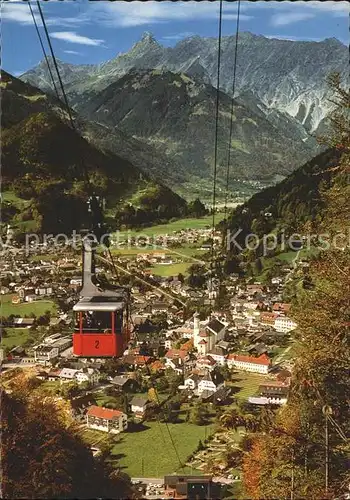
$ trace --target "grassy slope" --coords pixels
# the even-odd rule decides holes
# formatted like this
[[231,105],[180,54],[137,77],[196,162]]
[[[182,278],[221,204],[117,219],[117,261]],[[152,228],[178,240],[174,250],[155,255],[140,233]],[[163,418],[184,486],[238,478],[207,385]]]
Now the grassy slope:
[[26,315],[32,317],[42,315],[48,310],[55,313],[56,305],[52,301],[46,300],[39,300],[35,302],[31,303],[12,304],[11,301],[13,295],[2,295],[0,299],[0,314],[5,317],[9,316],[11,314],[23,316]]
[[[163,475],[173,473],[179,469],[179,464],[170,440],[165,423],[149,422],[142,431],[122,434],[120,442],[115,445],[113,451],[114,456],[118,459],[121,466],[129,474],[133,477],[143,476],[146,477],[162,477]],[[191,454],[198,444],[199,440],[204,440],[213,430],[213,426],[198,426],[184,422],[176,424],[168,424],[169,429],[173,440],[176,446],[181,462],[184,463],[187,457]]]
[[168,265],[156,265],[149,269],[155,275],[163,277],[176,276],[180,273],[184,275],[188,274],[187,273],[188,267],[193,263],[190,262],[186,263],[179,263]]

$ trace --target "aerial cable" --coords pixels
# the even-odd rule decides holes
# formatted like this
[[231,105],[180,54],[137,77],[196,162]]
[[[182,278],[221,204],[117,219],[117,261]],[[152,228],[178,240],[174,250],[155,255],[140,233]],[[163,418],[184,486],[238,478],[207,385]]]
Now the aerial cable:
[[234,61],[233,74],[232,87],[231,108],[230,129],[229,136],[228,153],[226,175],[225,197],[224,216],[224,220],[226,220],[227,214],[227,207],[229,184],[230,171],[231,153],[231,144],[233,132],[233,124],[234,102],[234,98],[236,86],[237,57],[238,51],[239,26],[240,18],[240,12],[241,0],[238,0],[237,15],[237,19],[235,41]]
[[[39,13],[43,26],[48,44],[53,62],[56,71],[60,86],[62,94],[68,115],[71,126],[73,130],[77,131],[73,118],[72,113],[70,108],[65,90],[58,66],[55,54],[52,45],[50,37],[45,20],[42,9],[41,10],[40,0],[37,0],[37,4]],[[82,164],[86,186],[88,190],[89,195],[93,196],[91,184],[88,174],[86,166],[82,157]]]
[[39,29],[31,4],[30,0],[28,0],[28,4],[31,14],[36,31],[37,35],[38,35],[39,41],[48,69],[51,80],[57,99],[60,100],[59,94],[58,91],[53,75],[48,59],[46,51],[44,46],[43,43]]
[[[67,97],[61,77],[51,42],[42,10],[40,5],[40,1],[37,0],[38,9],[45,33],[50,50],[54,65],[57,75],[62,93],[64,101],[72,128],[76,131],[77,130],[75,125],[69,105]],[[171,443],[173,447],[181,469],[184,469],[184,467],[181,460],[173,438],[172,436],[167,422],[165,422],[166,427],[168,432]],[[86,182],[89,189],[91,192],[91,185],[86,167],[82,158],[82,165],[84,169],[84,173]],[[111,259],[111,263],[114,269],[116,269],[112,254],[109,249],[109,254]],[[220,0],[220,19],[222,19],[222,0]],[[214,185],[216,181],[216,159],[215,161],[215,168]],[[213,216],[213,223],[215,223],[215,219]],[[221,33],[220,35],[220,45],[221,43]],[[107,260],[102,258],[99,256],[103,260]],[[149,366],[148,368],[149,372],[150,370]],[[218,118],[218,111],[217,116]]]
[[[152,288],[157,291],[160,291],[159,287],[156,286],[151,283],[148,282],[136,275],[135,275],[131,272],[121,267],[119,267],[114,263],[105,258],[100,255],[97,255],[97,258],[102,261],[112,266],[113,268],[116,267],[124,273],[134,277],[137,281],[139,281],[145,285],[150,288]],[[167,292],[163,290],[161,290],[161,294],[165,295],[171,299],[180,303],[185,307],[187,307],[187,304],[177,297],[171,295]]]
[[[64,100],[67,110],[72,128],[76,131],[76,129],[66,95],[61,77],[51,42],[45,21],[39,0],[37,0],[38,8],[45,32],[48,43],[55,68],[58,77]],[[165,422],[166,427],[169,435],[169,438],[173,447],[181,469],[185,469],[184,468],[174,441],[172,436],[167,422]],[[111,264],[116,272],[116,267],[110,249],[107,250],[111,259]],[[84,166],[84,173],[89,186],[91,186],[88,175],[85,165]],[[159,398],[156,389],[155,392],[159,402]],[[150,374],[150,368],[146,365]],[[162,433],[163,441],[164,439],[163,435]]]
[[213,279],[214,255],[214,243],[215,221],[216,199],[216,185],[217,173],[218,151],[219,116],[220,90],[220,80],[221,58],[221,51],[222,29],[222,20],[223,0],[220,0],[219,17],[218,49],[217,68],[217,82],[216,105],[215,130],[214,155],[214,163],[213,184],[212,219],[212,236],[211,249],[210,272],[210,291],[212,292]]
[[39,12],[40,17],[42,22],[46,37],[49,47],[54,66],[56,71],[60,86],[62,94],[69,118],[72,127],[75,131],[76,129],[67,97],[63,84],[59,70],[56,58],[48,31],[44,17],[39,0],[37,0],[37,4]]

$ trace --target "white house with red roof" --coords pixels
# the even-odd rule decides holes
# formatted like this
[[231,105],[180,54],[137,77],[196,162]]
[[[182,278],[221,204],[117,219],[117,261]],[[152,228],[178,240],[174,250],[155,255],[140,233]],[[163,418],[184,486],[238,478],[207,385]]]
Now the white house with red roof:
[[86,416],[86,424],[88,428],[94,429],[114,434],[118,434],[126,430],[128,425],[127,416],[126,414],[118,410],[110,409],[93,405],[89,407]]
[[271,366],[271,360],[265,353],[258,357],[253,357],[245,355],[229,354],[227,360],[227,364],[229,367],[233,367],[239,370],[247,371],[255,373],[267,374]]
[[190,358],[187,350],[177,349],[171,349],[169,350],[168,350],[164,357],[165,361],[165,366],[171,368],[180,374],[183,373],[184,368],[185,364]]

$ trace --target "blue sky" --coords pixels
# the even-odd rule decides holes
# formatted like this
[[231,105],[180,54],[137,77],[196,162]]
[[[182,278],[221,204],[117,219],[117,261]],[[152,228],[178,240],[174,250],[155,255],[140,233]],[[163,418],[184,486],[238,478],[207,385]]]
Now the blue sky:
[[[162,45],[173,46],[181,39],[195,34],[201,36],[216,37],[218,32],[218,2],[130,2],[119,2],[76,0],[54,1],[42,2],[42,8],[48,25],[56,55],[59,59],[75,64],[103,62],[114,57],[119,53],[128,51],[134,43],[138,41],[145,31],[151,32]],[[278,2],[249,2],[242,0],[241,9],[240,30],[264,35],[270,37],[316,41],[333,37],[337,38],[347,45],[349,41],[349,6],[347,2],[338,1]],[[27,2],[23,1],[1,1],[2,33],[2,67],[9,72],[16,75],[20,74],[34,66],[42,59],[42,54],[35,31]],[[223,35],[233,34],[236,29],[237,2],[227,0],[224,4]],[[35,2],[32,2],[33,10],[37,12]]]

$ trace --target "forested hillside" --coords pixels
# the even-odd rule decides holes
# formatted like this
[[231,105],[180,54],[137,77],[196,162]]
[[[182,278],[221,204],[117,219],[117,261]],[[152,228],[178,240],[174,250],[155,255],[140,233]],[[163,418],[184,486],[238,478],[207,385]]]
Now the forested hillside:
[[[17,204],[6,203],[4,222],[11,221],[20,226],[23,222],[31,221],[31,229],[41,232],[69,232],[73,229],[79,229],[86,221],[86,201],[88,195],[85,180],[86,170],[96,194],[106,199],[111,224],[115,227],[117,222],[115,217],[131,199],[135,200],[134,210],[147,211],[149,222],[163,220],[187,214],[187,204],[182,198],[123,159],[106,150],[102,151],[82,137],[77,130],[71,128],[67,122],[66,112],[59,101],[49,98],[43,93],[3,72],[2,76],[3,110],[2,160],[3,190],[11,193],[11,199],[17,200]],[[19,209],[19,200],[24,202],[25,210]],[[136,221],[143,220],[141,216]]]
[[69,403],[52,397],[44,397],[37,387],[37,379],[28,377],[21,373],[10,381],[10,394],[2,390],[1,395],[2,418],[1,423],[1,490],[3,498],[45,499],[50,498],[112,498],[117,499],[134,498],[129,477],[124,474],[118,475],[104,459],[103,455],[98,458],[94,458],[90,449],[80,437],[78,427],[71,417]]
[[350,288],[349,276],[350,266],[350,251],[347,238],[350,215],[350,185],[348,181],[350,170],[349,112],[350,93],[339,86],[339,79],[333,77],[333,83],[337,92],[339,105],[333,117],[334,137],[329,139],[330,145],[339,144],[341,148],[336,165],[332,167],[334,173],[331,186],[320,195],[322,206],[314,226],[318,233],[328,234],[331,242],[330,248],[321,252],[319,258],[311,262],[307,278],[308,286],[299,290],[292,305],[291,316],[299,323],[295,334],[296,354],[292,377],[292,387],[287,405],[279,411],[269,432],[252,434],[249,447],[243,461],[245,496],[254,499],[287,498],[314,499],[338,498],[349,490],[349,446],[350,418],[348,402],[350,397],[349,374],[350,344],[349,340],[350,312],[349,306]]

